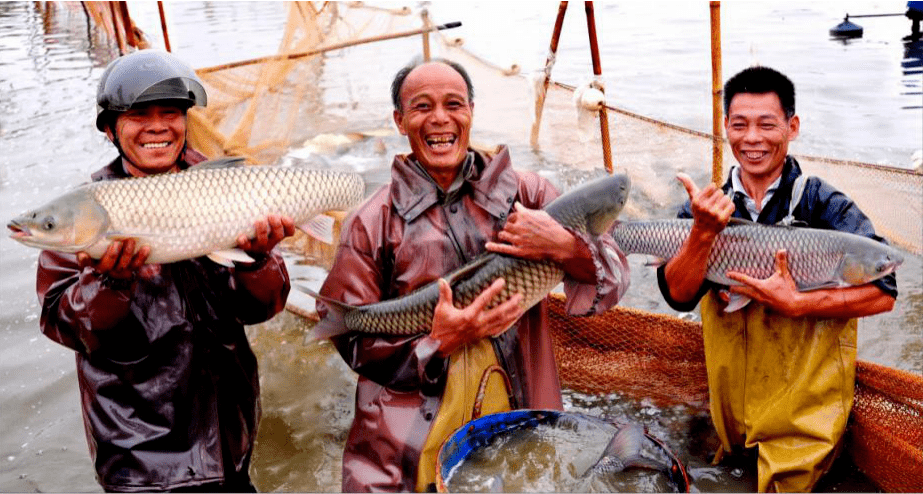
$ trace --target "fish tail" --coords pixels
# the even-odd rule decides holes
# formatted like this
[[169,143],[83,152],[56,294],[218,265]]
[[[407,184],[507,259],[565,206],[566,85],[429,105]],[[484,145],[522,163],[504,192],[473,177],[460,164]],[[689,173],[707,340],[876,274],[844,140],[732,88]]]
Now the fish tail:
[[319,294],[308,288],[297,284],[291,285],[298,290],[324,303],[329,310],[323,319],[317,322],[313,330],[313,335],[314,339],[326,339],[349,332],[345,322],[345,316],[348,311],[355,309],[355,307]]

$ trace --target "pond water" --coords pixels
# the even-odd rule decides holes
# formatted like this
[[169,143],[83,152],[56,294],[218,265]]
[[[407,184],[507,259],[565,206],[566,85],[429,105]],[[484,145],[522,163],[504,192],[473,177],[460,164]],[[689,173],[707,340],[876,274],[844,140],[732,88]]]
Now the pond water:
[[[798,85],[802,132],[795,151],[909,168],[912,154],[923,146],[923,84],[918,53],[900,41],[909,31],[909,20],[899,17],[862,20],[866,37],[845,43],[828,39],[827,32],[846,14],[903,12],[904,2],[820,2],[805,6],[736,2],[723,8],[724,73],[731,74],[755,61],[786,71]],[[94,127],[96,85],[104,66],[118,52],[111,41],[89,23],[79,4],[0,2],[0,218],[8,219],[71,188],[116,156],[111,146]],[[88,455],[81,417],[72,352],[46,339],[37,329],[40,310],[34,291],[37,253],[4,237],[0,239],[0,410],[0,491],[99,491]],[[327,344],[303,343],[304,321],[285,312],[266,324],[249,328],[253,346],[260,358],[264,413],[252,471],[260,490],[301,491],[339,491],[339,457],[351,415],[354,376]],[[700,130],[710,129],[710,84],[707,5],[703,2],[669,3],[669,9],[631,2],[598,4],[596,13],[604,74],[611,103],[639,113]],[[173,51],[197,67],[275,53],[287,7],[276,3],[218,2],[167,2],[166,6]],[[467,48],[499,64],[517,63],[527,72],[542,66],[558,4],[548,3],[526,9],[519,3],[438,3],[428,7],[436,23],[460,20]],[[388,86],[392,74],[420,49],[418,39],[357,48],[328,55],[322,82],[332,102],[352,94],[362,105],[360,128],[389,128]],[[923,294],[920,256],[910,256],[898,276],[901,294],[894,312],[861,321],[859,358],[923,374]],[[567,408],[599,416],[643,421],[683,448],[705,490],[742,490],[733,471],[709,469],[703,459],[711,446],[708,421],[687,410],[667,410],[610,397],[567,393]],[[574,84],[587,81],[591,73],[583,13],[575,2],[566,18],[554,79]],[[361,171],[371,184],[387,181],[388,155],[407,150],[405,142],[393,134],[327,157],[340,166]],[[632,288],[622,304],[670,314],[657,294],[651,270],[633,258]],[[159,43],[156,3],[131,3],[135,21]],[[838,471],[826,489],[864,491],[873,488],[849,469]],[[520,143],[512,143],[517,166],[536,169],[543,162]],[[318,283],[325,273],[300,265],[295,255],[288,258],[298,281]],[[325,102],[331,112],[343,113],[344,105]],[[356,73],[371,59],[375,70]]]

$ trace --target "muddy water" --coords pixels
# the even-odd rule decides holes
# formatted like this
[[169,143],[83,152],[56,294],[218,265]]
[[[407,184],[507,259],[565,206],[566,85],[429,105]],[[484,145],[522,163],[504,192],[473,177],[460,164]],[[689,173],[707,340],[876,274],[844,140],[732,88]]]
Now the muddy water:
[[[5,220],[78,184],[115,155],[111,147],[93,126],[95,87],[102,70],[116,49],[89,24],[79,6],[0,1],[0,217]],[[819,7],[753,7],[740,24],[758,27],[751,36],[741,28],[727,28],[725,42],[730,59],[746,59],[752,51],[770,63],[774,47],[780,47],[809,78],[801,94],[814,129],[835,129],[801,141],[799,152],[904,165],[908,154],[920,146],[919,80],[902,69],[904,48],[899,39],[909,28],[905,19],[867,20],[867,38],[845,45],[827,40],[824,33],[841,19],[843,6],[821,3]],[[0,238],[0,413],[0,491],[98,491],[83,432],[72,352],[43,338],[38,329],[39,307],[33,290],[37,252],[4,238]],[[341,446],[351,419],[354,377],[328,345],[304,342],[305,322],[287,313],[248,330],[261,365],[264,415],[251,472],[260,490],[297,491],[338,491]],[[610,27],[601,32],[605,69],[625,75],[616,100],[639,112],[693,126],[702,120],[699,101],[709,86],[697,69],[703,48],[697,41],[703,21],[684,9],[635,17],[638,26],[620,26],[617,14],[637,13],[636,7],[611,4],[598,10],[597,19]],[[273,3],[166,3],[174,50],[197,67],[273,53],[280,33],[274,22],[284,17],[284,7]],[[567,408],[612,420],[642,421],[688,460],[701,490],[749,490],[748,468],[724,470],[708,467],[706,457],[713,449],[707,418],[692,410],[665,409],[608,396],[567,394]],[[901,294],[894,312],[861,321],[859,337],[859,358],[923,374],[923,279],[920,256],[910,256],[898,275]],[[350,50],[326,59],[324,84],[361,102],[363,116],[350,131],[390,128],[387,88],[391,74],[420,48],[417,42]],[[471,46],[490,56],[483,42],[508,30],[509,43],[493,43],[498,54],[513,58],[520,54],[527,71],[543,61],[555,9],[544,12],[478,3],[468,10],[437,5],[430,9],[436,21],[463,20]],[[389,155],[407,150],[401,137],[391,134],[328,153],[323,158],[336,166],[361,172],[372,185],[388,180]],[[562,80],[578,82],[588,71],[585,63],[568,62],[587,55],[581,34],[582,11],[570,12],[556,75]],[[641,258],[632,260],[632,287],[623,304],[670,314],[657,293],[653,272]],[[563,185],[577,179],[573,171],[532,153],[523,142],[509,142],[517,167],[536,169]],[[623,35],[633,37],[675,32],[683,43],[648,43],[648,52],[634,66]],[[873,490],[848,467],[834,473],[829,490]],[[157,32],[154,4],[131,4],[146,31]],[[318,284],[324,274],[299,265],[293,256],[289,262],[295,280]],[[899,11],[904,2],[850,4],[850,12]],[[354,70],[375,61],[375,78]],[[850,60],[848,73],[838,72],[832,60]],[[844,124],[843,114],[860,114],[859,124]],[[509,18],[503,30],[490,23]],[[348,106],[339,105],[328,110],[342,114]],[[673,69],[664,80],[664,66]],[[666,208],[649,214],[669,214]]]

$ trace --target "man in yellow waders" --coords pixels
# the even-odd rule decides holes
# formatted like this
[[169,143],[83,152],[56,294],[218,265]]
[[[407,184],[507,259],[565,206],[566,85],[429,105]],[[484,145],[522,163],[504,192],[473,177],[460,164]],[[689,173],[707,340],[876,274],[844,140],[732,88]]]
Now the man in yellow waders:
[[804,177],[796,160],[788,154],[788,143],[798,135],[800,122],[795,112],[794,86],[786,76],[768,67],[749,67],[727,81],[724,89],[725,125],[728,141],[739,166],[733,167],[722,189],[712,183],[700,190],[687,175],[679,176],[690,197],[678,216],[694,219],[693,227],[678,254],[657,271],[661,293],[675,310],[690,311],[701,301],[701,308],[712,418],[722,444],[715,461],[738,448],[755,448],[758,455],[758,491],[810,491],[832,463],[839,449],[853,400],[857,318],[891,310],[897,294],[894,274],[862,286],[799,292],[788,270],[785,250],[776,254],[776,273],[763,281],[736,272],[728,276],[745,285],[729,288],[732,294],[747,296],[753,301],[738,311],[725,312],[729,296],[705,278],[708,254],[716,237],[733,216],[765,224],[788,223],[852,232],[881,241],[870,222],[853,201],[817,177]]
[[[569,313],[598,313],[614,305],[627,288],[628,274],[625,255],[609,256],[603,253],[617,248],[609,235],[595,239],[565,229],[543,211],[537,211],[559,195],[549,182],[534,173],[514,170],[507,147],[491,153],[478,152],[469,146],[473,109],[473,88],[463,67],[443,60],[411,65],[399,71],[392,84],[393,118],[400,132],[408,137],[411,153],[394,157],[390,182],[374,193],[345,221],[335,261],[320,293],[356,306],[402,296],[454,270],[488,250],[527,258],[556,260],[564,266]],[[475,402],[482,402],[481,414],[519,408],[563,408],[544,301],[523,313],[519,293],[492,309],[486,304],[501,292],[504,280],[498,279],[467,307],[455,308],[448,284],[443,283],[430,333],[409,336],[348,333],[330,338],[343,358],[359,375],[356,393],[356,411],[343,456],[343,491],[423,491],[435,489],[437,451],[448,435],[473,417]],[[485,398],[478,400],[478,391],[485,382]],[[318,312],[326,316],[322,302]]]

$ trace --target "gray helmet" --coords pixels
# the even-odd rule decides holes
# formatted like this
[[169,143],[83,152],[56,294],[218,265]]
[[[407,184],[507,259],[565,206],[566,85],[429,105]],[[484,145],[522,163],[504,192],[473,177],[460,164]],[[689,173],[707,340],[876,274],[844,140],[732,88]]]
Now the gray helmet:
[[182,105],[186,108],[196,105],[205,106],[207,102],[206,92],[201,81],[189,66],[168,52],[157,50],[141,50],[118,58],[109,63],[100,80],[97,91],[97,110],[96,126],[100,131],[104,131],[114,113],[127,111],[137,104],[158,101],[169,101]]

